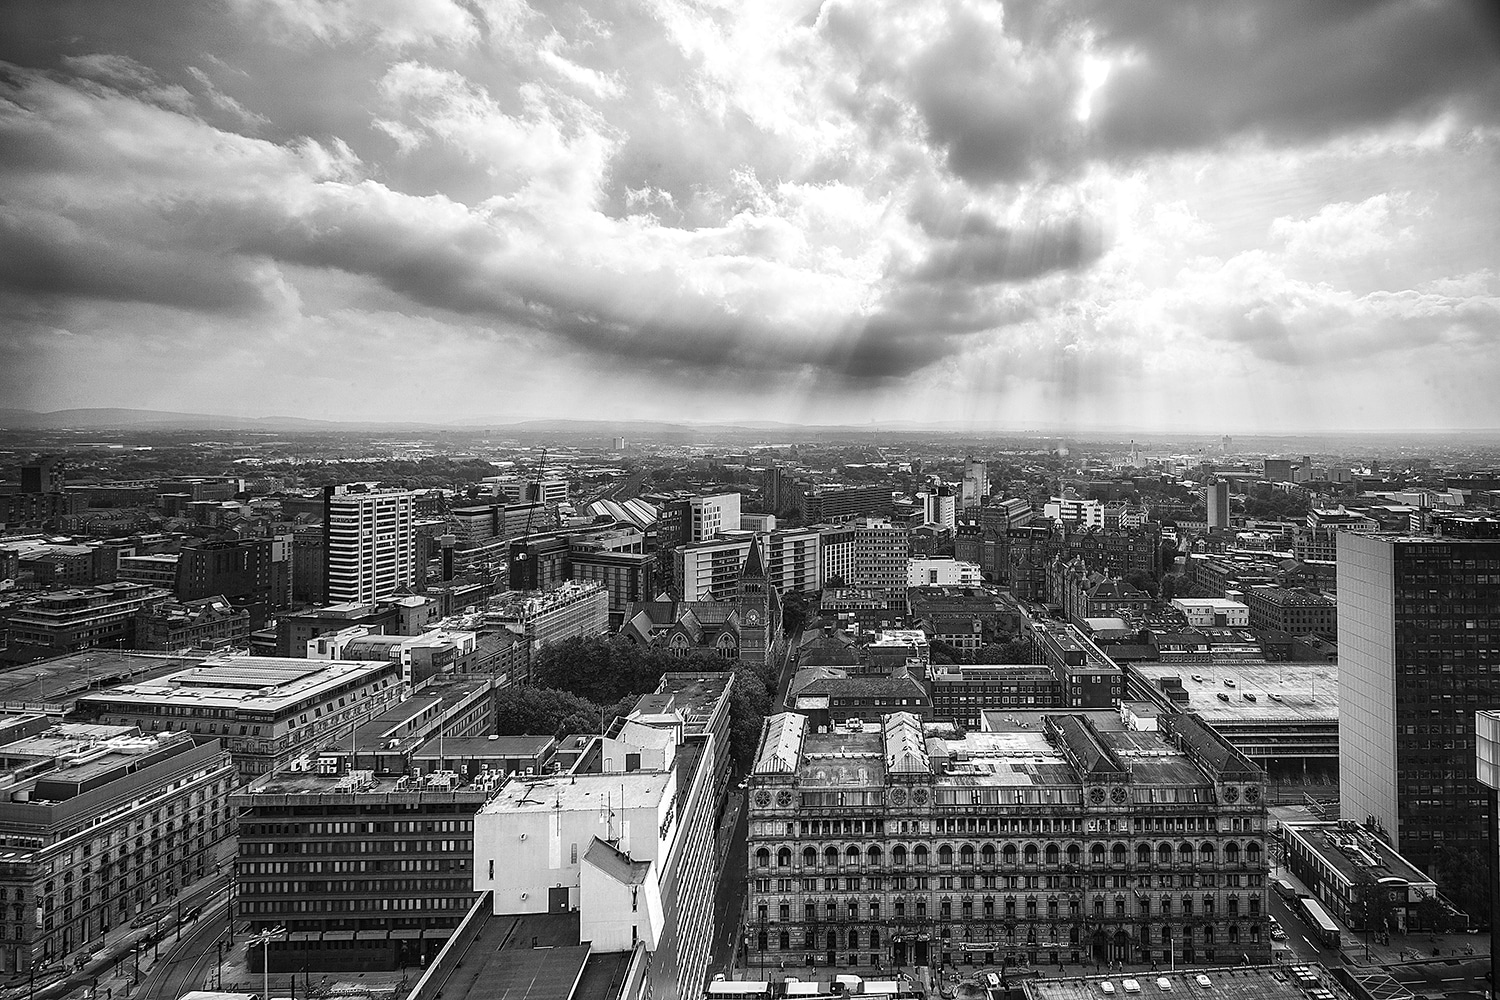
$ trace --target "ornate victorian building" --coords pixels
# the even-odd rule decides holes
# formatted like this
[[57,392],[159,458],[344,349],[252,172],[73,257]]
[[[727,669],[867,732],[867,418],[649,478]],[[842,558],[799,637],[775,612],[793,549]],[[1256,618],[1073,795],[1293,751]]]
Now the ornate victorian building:
[[1270,954],[1264,899],[1268,859],[1262,771],[1192,715],[1164,717],[1157,732],[1128,727],[1114,711],[1016,713],[1007,731],[972,733],[961,739],[928,736],[912,713],[887,714],[879,727],[858,732],[815,733],[803,716],[787,713],[767,719],[750,784],[749,933],[751,955],[803,964],[870,967],[932,964],[1109,961],[1184,963],[1265,962]]

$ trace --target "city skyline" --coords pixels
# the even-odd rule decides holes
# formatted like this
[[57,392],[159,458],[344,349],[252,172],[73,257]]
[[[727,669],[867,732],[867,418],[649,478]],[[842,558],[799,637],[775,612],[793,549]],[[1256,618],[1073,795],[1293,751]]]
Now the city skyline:
[[317,6],[284,0],[235,0],[219,4],[15,3],[0,14],[0,403],[39,411],[105,405],[240,416],[441,423],[559,418],[1069,428],[1261,432],[1500,427],[1495,331],[1500,327],[1497,23],[1481,4],[1175,6],[815,3],[607,6],[354,0]]

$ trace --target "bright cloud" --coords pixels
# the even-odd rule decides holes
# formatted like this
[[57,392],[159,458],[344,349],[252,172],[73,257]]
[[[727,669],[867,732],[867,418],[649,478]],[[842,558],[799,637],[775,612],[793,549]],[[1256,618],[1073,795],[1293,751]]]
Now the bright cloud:
[[[1500,75],[1479,6],[1174,5],[819,2],[586,4],[516,0],[240,0],[226,7],[193,4],[143,35],[125,11],[53,2],[46,32],[21,3],[0,11],[0,382],[7,403],[244,405],[430,420],[514,413],[726,417],[911,419],[1028,423],[1040,408],[1060,420],[1196,425],[1191,400],[1211,401],[1215,421],[1288,426],[1346,423],[1377,382],[1427,420],[1453,420],[1452,397],[1482,401],[1466,422],[1494,425],[1500,404],[1476,387],[1500,374],[1496,156]],[[418,382],[432,391],[378,395],[326,372],[353,363],[361,381]],[[136,354],[150,360],[122,381],[107,360]]]

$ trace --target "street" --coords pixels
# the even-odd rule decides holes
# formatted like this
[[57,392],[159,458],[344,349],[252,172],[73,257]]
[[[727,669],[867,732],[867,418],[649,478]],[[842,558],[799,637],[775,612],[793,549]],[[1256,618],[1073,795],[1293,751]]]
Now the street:
[[176,1000],[187,992],[203,988],[203,977],[214,964],[218,953],[216,946],[218,940],[226,935],[225,904],[221,902],[204,915],[187,936],[176,941],[167,952],[159,958],[143,978],[137,1000]]
[[[709,971],[730,973],[742,933],[740,926],[747,890],[748,854],[747,850],[748,814],[745,791],[736,784],[728,792],[729,799],[719,830],[718,854],[723,864],[715,894],[715,928]],[[801,628],[789,638],[782,655],[772,713],[784,711],[785,697],[795,671],[795,652],[803,635]]]

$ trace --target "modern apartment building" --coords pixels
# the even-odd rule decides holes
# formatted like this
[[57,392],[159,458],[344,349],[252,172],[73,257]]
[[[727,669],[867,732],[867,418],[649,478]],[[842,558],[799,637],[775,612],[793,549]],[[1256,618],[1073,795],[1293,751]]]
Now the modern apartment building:
[[239,774],[247,780],[350,733],[355,726],[400,701],[405,693],[400,664],[392,661],[332,661],[227,655],[203,660],[199,665],[147,681],[124,684],[78,697],[74,711],[79,717],[112,725],[130,725],[152,734],[166,730],[189,731],[199,742],[218,741],[233,755]]
[[758,535],[762,553],[767,580],[781,595],[792,591],[813,592],[821,590],[823,579],[821,560],[822,547],[820,529],[815,527],[793,529],[779,529]]
[[674,576],[679,586],[678,596],[683,602],[706,601],[729,601],[739,593],[741,569],[747,558],[755,536],[748,532],[741,532],[736,529],[733,533],[708,540],[688,543],[673,550],[675,566]]
[[1487,831],[1475,819],[1485,811],[1487,795],[1474,773],[1475,712],[1500,707],[1500,540],[1364,534],[1344,531],[1337,534],[1341,817],[1362,824],[1373,816],[1403,855],[1430,872],[1443,850],[1485,852]]
[[251,971],[260,972],[263,955],[273,972],[383,970],[422,965],[432,959],[474,904],[474,816],[503,777],[499,772],[483,772],[471,779],[447,771],[426,775],[382,775],[367,769],[332,773],[301,769],[265,775],[229,799],[238,816],[237,915],[254,932],[283,926],[287,933],[264,949],[251,949]]
[[971,455],[965,463],[961,492],[961,507],[966,510],[980,507],[989,494],[990,490],[986,463],[975,460]]
[[129,925],[136,916],[171,904],[181,888],[216,871],[218,845],[230,831],[227,794],[236,777],[231,760],[217,739],[198,742],[183,732],[145,733],[137,727],[67,723],[0,747],[0,885],[6,901],[0,912],[0,972],[22,972],[88,955],[109,930]]
[[8,662],[23,662],[95,648],[131,649],[136,645],[139,619],[142,612],[171,599],[170,590],[130,582],[114,582],[91,587],[42,594],[14,606],[4,616],[9,636],[8,645],[0,654]]
[[851,577],[844,581],[851,587],[876,591],[884,595],[889,609],[905,610],[908,560],[910,553],[910,533],[906,527],[886,520],[872,519],[861,519],[853,522],[854,546],[854,563]]
[[1209,530],[1217,528],[1226,529],[1230,526],[1230,509],[1229,505],[1230,483],[1225,479],[1206,484],[1203,488],[1202,497],[1207,511],[1205,519]]
[[1125,726],[1117,712],[1013,713],[1007,731],[971,733],[960,739],[927,737],[914,714],[895,713],[861,732],[817,733],[796,713],[772,716],[765,725],[749,789],[749,935],[752,962],[861,968],[962,963],[1043,965],[1084,960],[1180,964],[1269,960],[1270,943],[1265,922],[1267,818],[1260,771],[1193,716],[1164,717],[1156,733]]
[[807,521],[814,523],[834,523],[874,517],[880,518],[889,517],[892,510],[892,494],[887,486],[870,486],[820,490],[806,495],[804,505]]
[[392,595],[415,581],[414,493],[403,490],[370,490],[348,486],[328,486],[324,494],[325,596],[330,602],[369,602]]

